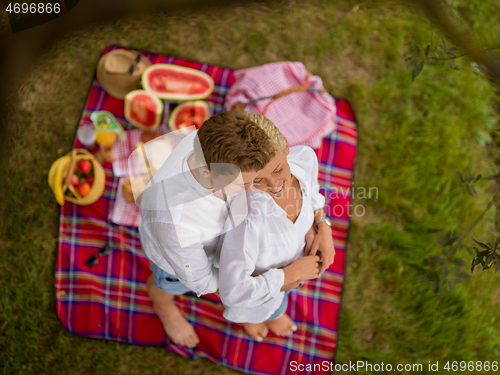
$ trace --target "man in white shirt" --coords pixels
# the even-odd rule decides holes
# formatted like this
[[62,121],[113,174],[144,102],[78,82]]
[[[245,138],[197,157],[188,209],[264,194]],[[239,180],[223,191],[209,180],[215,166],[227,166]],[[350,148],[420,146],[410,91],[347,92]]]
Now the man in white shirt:
[[[244,191],[253,189],[253,181],[276,153],[272,140],[258,123],[265,117],[244,112],[229,111],[214,116],[207,120],[198,131],[191,134],[181,141],[155,175],[141,196],[141,218],[139,226],[144,255],[150,260],[150,267],[153,273],[148,280],[147,287],[155,311],[159,317],[168,336],[176,344],[194,348],[200,340],[191,324],[181,315],[174,302],[174,296],[192,291],[199,295],[218,292],[218,269],[214,266],[215,250],[228,215],[228,209],[231,197]],[[245,212],[234,212],[234,227],[245,218]]]

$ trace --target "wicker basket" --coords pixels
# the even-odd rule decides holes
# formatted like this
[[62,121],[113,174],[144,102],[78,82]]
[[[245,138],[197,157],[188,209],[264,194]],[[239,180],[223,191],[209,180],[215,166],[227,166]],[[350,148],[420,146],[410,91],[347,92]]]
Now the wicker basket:
[[[67,177],[63,179],[63,186],[62,188],[65,200],[72,202],[79,205],[89,205],[97,201],[103,194],[105,187],[106,176],[103,167],[93,155],[85,149],[74,149],[65,156],[70,157],[71,161],[66,171],[63,172],[65,176],[72,176],[76,165],[81,160],[89,160],[92,164],[94,179],[90,192],[83,197],[79,195],[75,187],[70,182],[71,177]],[[72,193],[74,197],[68,196],[66,193],[67,189]]]

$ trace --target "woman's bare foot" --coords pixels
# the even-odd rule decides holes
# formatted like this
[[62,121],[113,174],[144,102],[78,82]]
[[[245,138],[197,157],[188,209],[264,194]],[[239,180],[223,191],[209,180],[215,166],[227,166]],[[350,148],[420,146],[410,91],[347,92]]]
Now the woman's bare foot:
[[278,336],[290,336],[293,332],[297,330],[297,327],[290,317],[286,314],[283,314],[280,318],[273,320],[267,322],[269,328],[271,332]]
[[244,329],[247,334],[252,337],[255,341],[259,342],[263,341],[263,338],[267,336],[268,332],[268,329],[266,323],[262,322],[264,323],[242,323]]
[[193,327],[181,314],[174,302],[174,296],[161,290],[154,286],[153,274],[147,279],[147,288],[149,295],[153,302],[153,308],[160,319],[167,336],[177,345],[193,348],[198,344],[200,340]]

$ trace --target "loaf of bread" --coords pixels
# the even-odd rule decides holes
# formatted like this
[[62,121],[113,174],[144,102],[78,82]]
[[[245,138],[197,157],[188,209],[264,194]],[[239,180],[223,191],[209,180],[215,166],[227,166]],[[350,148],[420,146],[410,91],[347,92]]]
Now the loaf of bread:
[[134,201],[134,196],[133,192],[130,178],[126,178],[123,182],[122,187],[122,192],[124,196],[126,201],[129,203],[133,203]]

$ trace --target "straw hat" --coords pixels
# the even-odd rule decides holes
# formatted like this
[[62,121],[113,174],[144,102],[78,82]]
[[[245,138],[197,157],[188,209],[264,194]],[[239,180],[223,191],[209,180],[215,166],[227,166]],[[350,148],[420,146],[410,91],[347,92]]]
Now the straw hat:
[[121,49],[117,49],[109,52],[101,57],[98,63],[97,70],[97,80],[107,93],[122,100],[128,92],[140,88],[140,84],[141,76],[145,69],[151,64],[149,60],[139,52]]

